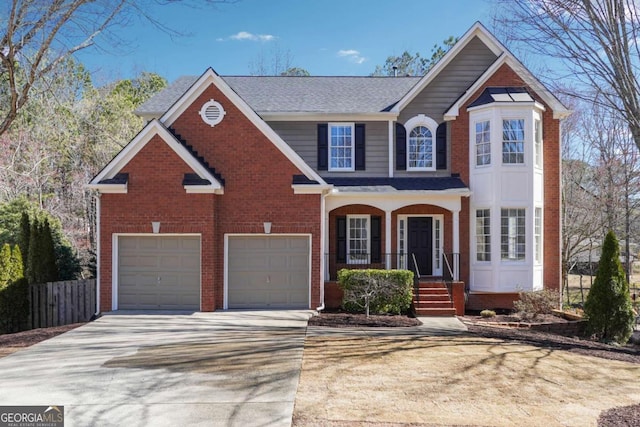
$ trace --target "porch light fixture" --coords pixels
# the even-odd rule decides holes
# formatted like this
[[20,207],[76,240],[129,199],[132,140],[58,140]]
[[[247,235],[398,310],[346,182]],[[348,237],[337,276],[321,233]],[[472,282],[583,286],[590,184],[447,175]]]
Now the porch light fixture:
[[158,234],[160,230],[160,222],[152,222],[152,228],[153,234]]
[[264,228],[264,232],[265,234],[269,234],[271,233],[271,229],[272,223],[270,222],[264,222],[263,224]]

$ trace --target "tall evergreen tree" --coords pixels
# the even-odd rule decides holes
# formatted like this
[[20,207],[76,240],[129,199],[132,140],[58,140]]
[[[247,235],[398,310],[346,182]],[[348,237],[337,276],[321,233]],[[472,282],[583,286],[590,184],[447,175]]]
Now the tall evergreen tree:
[[627,281],[620,259],[619,243],[613,231],[609,231],[605,238],[602,249],[602,253],[596,277],[586,300],[584,310],[588,318],[588,323],[590,331],[603,341],[614,341],[625,344],[633,332],[634,314]]
[[45,218],[41,226],[41,248],[42,257],[40,261],[41,265],[41,271],[42,275],[41,280],[43,282],[50,282],[58,280],[58,270],[56,264],[56,257],[53,239],[52,232],[48,219]]
[[28,277],[28,273],[29,247],[30,240],[31,222],[27,211],[23,211],[21,216],[20,223],[20,230],[18,238],[18,244],[20,248],[21,252],[21,257],[23,261],[23,269],[24,277]]
[[24,278],[24,269],[23,260],[20,248],[18,245],[14,245],[14,246],[11,252],[11,281],[15,281]]
[[37,217],[34,217],[30,225],[28,250],[27,266],[26,270],[27,276],[27,280],[29,284],[35,283],[39,283],[41,275],[40,272],[39,233],[39,222]]
[[0,290],[5,288],[11,280],[11,249],[9,244],[4,244],[0,250]]
[[20,248],[23,259],[28,259],[29,242],[30,236],[30,220],[28,212],[23,211],[21,216],[20,225],[20,233],[18,239],[18,244]]

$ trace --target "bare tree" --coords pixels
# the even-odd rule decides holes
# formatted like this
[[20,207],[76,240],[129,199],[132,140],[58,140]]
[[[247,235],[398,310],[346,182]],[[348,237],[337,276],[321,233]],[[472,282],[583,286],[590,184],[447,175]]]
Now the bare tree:
[[35,84],[50,75],[57,66],[75,53],[96,44],[98,37],[103,37],[110,44],[122,39],[113,30],[128,23],[134,17],[148,20],[157,27],[174,35],[180,35],[179,31],[163,24],[153,17],[150,12],[162,5],[174,3],[182,3],[193,6],[197,5],[233,2],[232,0],[77,0],[9,0],[1,2],[0,11],[0,135],[6,132],[28,100]]
[[[249,64],[249,74],[253,76],[267,76],[290,75],[309,75],[308,71],[293,65],[293,55],[289,49],[283,49],[279,43],[275,43],[267,55],[263,49]],[[296,70],[303,71],[300,73]]]
[[[515,49],[528,49],[540,58],[548,57],[561,59],[569,72],[569,77],[575,78],[580,86],[570,95],[599,103],[609,109],[619,112],[629,127],[636,146],[640,147],[640,89],[637,78],[640,55],[639,37],[640,33],[640,5],[638,0],[495,0],[497,4],[496,31],[502,31],[515,45]],[[592,89],[588,94],[584,90],[584,86]],[[553,77],[548,73],[547,80],[552,81]],[[599,96],[593,97],[593,92]]]

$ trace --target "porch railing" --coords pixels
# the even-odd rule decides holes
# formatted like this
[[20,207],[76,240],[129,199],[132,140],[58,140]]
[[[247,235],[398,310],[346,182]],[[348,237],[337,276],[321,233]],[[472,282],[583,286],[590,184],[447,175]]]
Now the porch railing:
[[460,253],[453,253],[449,254],[443,253],[443,262],[445,267],[443,273],[443,279],[449,295],[452,302],[453,300],[453,282],[459,280]]
[[[380,254],[364,253],[355,253],[347,254],[327,253],[324,255],[325,261],[325,280],[336,280],[338,270],[345,268],[352,269],[408,269],[416,272],[418,266],[414,267],[414,262],[411,254],[403,253],[393,252]],[[448,254],[442,253],[442,270],[443,280],[451,282],[459,280],[460,253],[450,253]]]

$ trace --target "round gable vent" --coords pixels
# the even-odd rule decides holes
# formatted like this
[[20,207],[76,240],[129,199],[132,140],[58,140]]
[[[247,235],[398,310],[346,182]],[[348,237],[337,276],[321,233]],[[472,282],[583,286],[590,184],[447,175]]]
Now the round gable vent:
[[221,104],[212,99],[203,105],[199,113],[203,121],[213,127],[220,123],[226,113]]

